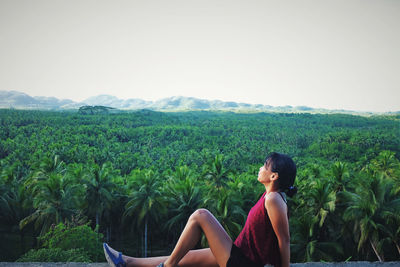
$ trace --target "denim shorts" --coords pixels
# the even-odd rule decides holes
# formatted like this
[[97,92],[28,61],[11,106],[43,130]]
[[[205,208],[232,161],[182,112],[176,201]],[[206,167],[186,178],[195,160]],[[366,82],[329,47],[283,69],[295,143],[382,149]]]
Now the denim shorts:
[[233,244],[232,245],[230,256],[227,262],[226,267],[262,267],[265,265],[261,264],[258,264],[254,262],[245,256],[239,248]]

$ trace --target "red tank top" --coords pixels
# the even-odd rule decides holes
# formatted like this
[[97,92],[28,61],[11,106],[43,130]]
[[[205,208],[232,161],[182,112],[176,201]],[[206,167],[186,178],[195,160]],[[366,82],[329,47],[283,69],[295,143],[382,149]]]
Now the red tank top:
[[264,197],[266,193],[264,193],[249,213],[244,227],[234,243],[243,253],[245,255],[254,262],[262,265],[268,264],[280,267],[281,263],[280,253],[277,239],[267,212],[264,205],[265,201]]

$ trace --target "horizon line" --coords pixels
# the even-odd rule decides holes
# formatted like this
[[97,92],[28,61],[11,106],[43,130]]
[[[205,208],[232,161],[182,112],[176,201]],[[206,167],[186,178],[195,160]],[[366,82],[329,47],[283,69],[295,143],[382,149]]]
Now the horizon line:
[[101,96],[105,96],[114,97],[119,100],[125,101],[128,100],[140,100],[153,103],[164,99],[173,98],[190,98],[198,100],[213,101],[219,101],[225,103],[233,102],[238,104],[259,105],[272,107],[277,108],[285,107],[298,108],[303,108],[301,107],[310,108],[316,110],[339,111],[353,112],[360,113],[374,113],[379,114],[396,113],[400,113],[400,107],[398,110],[382,111],[360,110],[340,108],[333,108],[319,107],[304,105],[289,105],[291,104],[283,105],[274,105],[258,103],[249,103],[242,101],[236,101],[216,99],[205,98],[201,98],[192,96],[179,95],[175,95],[159,98],[155,100],[150,100],[142,98],[123,98],[118,96],[105,93],[95,94],[97,95],[90,96],[80,101],[69,98],[62,98],[55,96],[35,95],[31,95],[25,92],[11,89],[13,90],[0,90],[4,92],[12,92],[21,93],[33,98],[38,97],[55,98],[59,100],[68,100],[72,101],[76,103],[82,103],[87,104],[83,101],[93,98]]

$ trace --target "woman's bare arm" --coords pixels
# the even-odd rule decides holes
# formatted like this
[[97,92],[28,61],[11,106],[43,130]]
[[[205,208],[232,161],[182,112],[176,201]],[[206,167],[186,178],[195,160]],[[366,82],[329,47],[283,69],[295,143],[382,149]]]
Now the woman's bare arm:
[[271,196],[267,196],[265,200],[265,206],[267,210],[273,229],[277,237],[281,258],[282,267],[289,267],[290,263],[290,241],[289,226],[287,214],[287,206],[278,192],[274,192],[269,194]]

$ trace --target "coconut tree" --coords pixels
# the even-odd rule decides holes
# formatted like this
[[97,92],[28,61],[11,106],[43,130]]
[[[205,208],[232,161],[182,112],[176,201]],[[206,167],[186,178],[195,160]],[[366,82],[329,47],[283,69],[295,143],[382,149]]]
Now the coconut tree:
[[380,152],[378,156],[374,159],[371,162],[371,166],[374,171],[375,174],[378,173],[382,174],[384,177],[393,180],[394,184],[393,190],[395,194],[400,193],[400,164],[399,160],[395,157],[395,153],[391,151],[386,150],[381,152]]
[[[232,175],[234,177],[227,184],[228,192],[230,198],[238,201],[241,205],[244,211],[250,210],[253,205],[255,200],[260,196],[264,189],[257,179],[257,174],[259,169],[259,165],[255,170],[248,173],[244,173]],[[259,188],[259,190],[255,190],[255,188]]]
[[243,202],[240,198],[236,198],[232,197],[226,189],[221,189],[217,198],[212,194],[206,197],[205,202],[206,207],[214,214],[216,218],[224,228],[228,234],[232,237],[237,236],[242,228],[246,217],[246,214],[243,209]]
[[1,194],[0,197],[0,221],[6,222],[10,225],[18,225],[19,221],[28,215],[28,209],[22,206],[26,196],[23,189],[25,188],[19,186],[18,182],[14,182],[9,186],[8,186],[6,191],[0,189]]
[[336,193],[333,189],[333,183],[330,179],[317,177],[313,175],[322,175],[321,169],[318,165],[312,164],[312,171],[300,172],[299,174],[301,178],[296,183],[299,188],[299,194],[294,197],[291,201],[291,210],[294,214],[291,218],[290,222],[292,237],[292,246],[294,258],[300,261],[308,261],[331,260],[336,256],[343,255],[343,250],[340,244],[330,237],[331,224],[331,217],[327,216],[334,213],[336,206]]
[[38,165],[38,170],[25,180],[23,187],[26,193],[32,201],[28,204],[33,206],[33,212],[29,215],[23,218],[19,223],[20,229],[23,229],[28,223],[35,222],[35,229],[41,228],[40,235],[44,234],[50,226],[52,224],[61,222],[64,219],[69,217],[74,213],[75,209],[79,202],[79,196],[81,195],[76,193],[80,190],[76,185],[72,184],[70,179],[65,175],[66,172],[65,165],[56,154],[53,158],[44,158]]
[[380,229],[385,228],[385,222],[383,218],[395,216],[395,214],[400,214],[400,199],[392,194],[392,184],[380,176],[374,176],[370,177],[367,177],[355,188],[355,192],[343,192],[343,196],[346,203],[347,207],[344,213],[344,220],[354,223],[354,232],[359,239],[358,244],[358,251],[362,248],[366,242],[368,242],[379,261],[383,261],[383,251],[381,250],[379,245],[382,241],[382,234]]
[[[384,219],[384,223],[381,225],[379,225],[380,229],[386,237],[383,239],[383,243],[387,242],[388,243],[393,243],[397,249],[400,257],[400,198],[399,194],[394,190],[392,189],[396,187],[394,181],[388,180],[390,181],[385,181],[387,188],[386,190],[391,192],[385,194],[386,202],[390,203],[387,207],[383,207],[382,215],[382,219]],[[382,174],[383,177],[386,174]]]
[[203,201],[202,197],[202,193],[199,186],[196,185],[195,180],[191,175],[190,169],[186,165],[184,166],[178,167],[174,174],[170,177],[163,191],[166,192],[168,200],[166,201],[170,204],[169,211],[170,218],[167,222],[166,225],[170,231],[175,225],[179,225],[178,233],[183,229],[184,224],[192,213],[202,205]]
[[319,261],[323,260],[328,261],[334,261],[334,252],[337,254],[343,254],[343,250],[339,243],[332,241],[327,241],[319,240],[318,235],[318,218],[313,216],[308,215],[307,216],[308,212],[303,212],[303,214],[292,218],[290,226],[292,235],[291,238],[291,250],[295,260],[303,262],[315,261]]
[[50,173],[54,173],[65,174],[66,170],[64,162],[59,159],[61,158],[57,155],[53,155],[55,156],[52,158],[47,157],[40,161],[39,166],[39,171],[40,172],[36,173],[36,178],[41,175],[45,175]]
[[380,152],[378,156],[374,159],[372,161],[373,166],[377,169],[376,170],[382,173],[387,177],[388,177],[392,176],[396,169],[398,169],[400,164],[399,165],[399,160],[396,159],[395,154],[394,152],[387,150],[385,150]]
[[21,184],[23,183],[18,181],[16,175],[15,176],[11,170],[15,168],[8,166],[2,166],[2,171],[0,177],[0,225],[2,229],[0,229],[10,233],[11,232],[20,234],[20,242],[22,251],[24,251],[25,244],[24,239],[24,229],[20,229],[18,225],[20,221],[31,213],[31,205],[24,205],[28,199],[25,188]]
[[319,220],[319,227],[322,227],[328,214],[334,212],[335,208],[336,196],[336,192],[331,188],[331,184],[326,180],[321,179],[319,180],[315,180],[311,183],[311,187],[308,192],[309,203],[312,207],[313,212],[313,216],[316,216]]
[[162,194],[160,188],[160,182],[157,174],[151,170],[143,171],[136,172],[131,187],[132,193],[128,196],[124,214],[125,219],[135,215],[135,221],[138,226],[144,225],[144,257],[147,257],[147,250],[148,228],[150,222],[156,223],[164,210],[164,202],[162,199]]
[[39,176],[29,182],[32,186],[29,192],[33,200],[33,204],[34,212],[20,221],[19,225],[22,230],[28,223],[35,222],[35,228],[37,229],[41,226],[40,235],[44,234],[52,224],[57,224],[70,217],[76,212],[81,201],[82,191],[82,187],[76,184],[72,184],[68,178],[58,173],[52,172],[45,177]]
[[384,225],[380,225],[380,230],[387,236],[383,239],[383,243],[393,243],[395,246],[398,252],[398,253],[400,257],[400,219],[398,213],[393,215],[393,213],[388,216],[391,218],[385,218],[386,222],[386,224]]
[[205,170],[205,174],[204,175],[205,179],[209,180],[216,188],[219,191],[222,187],[226,186],[226,185],[229,180],[228,175],[232,172],[228,169],[226,169],[223,163],[223,154],[218,154],[220,155],[216,155],[213,161],[209,162]]
[[349,178],[349,173],[347,169],[346,163],[338,161],[333,164],[331,169],[332,171],[335,187],[335,191],[341,191],[345,188],[347,181],[348,176]]
[[106,209],[110,209],[113,201],[113,190],[115,186],[111,179],[115,172],[112,168],[111,163],[104,163],[101,167],[96,164],[91,165],[88,173],[84,177],[83,181],[86,189],[86,194],[85,198],[87,206],[87,210],[90,217],[95,218],[95,223],[100,226],[100,222]]

